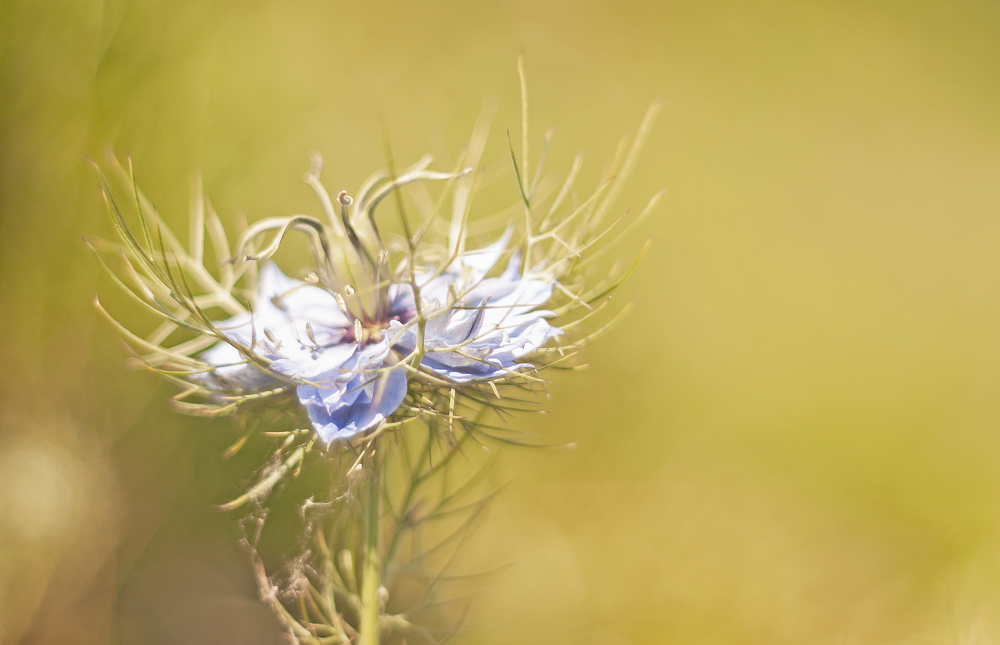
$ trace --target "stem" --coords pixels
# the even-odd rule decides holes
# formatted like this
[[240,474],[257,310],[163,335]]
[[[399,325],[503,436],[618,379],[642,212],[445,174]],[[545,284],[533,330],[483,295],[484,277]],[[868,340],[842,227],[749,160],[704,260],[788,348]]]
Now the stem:
[[360,645],[379,645],[379,622],[380,610],[378,593],[381,582],[381,564],[379,552],[379,528],[381,495],[380,486],[380,474],[379,455],[373,454],[371,460],[372,477],[367,486],[365,506],[365,543],[363,573],[361,596],[362,609],[360,627]]

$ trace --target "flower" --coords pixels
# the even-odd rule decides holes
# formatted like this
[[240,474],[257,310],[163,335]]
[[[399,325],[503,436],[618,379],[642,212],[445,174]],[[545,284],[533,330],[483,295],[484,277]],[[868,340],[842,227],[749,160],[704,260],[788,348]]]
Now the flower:
[[[514,203],[503,213],[522,211],[492,244],[467,251],[471,226],[485,232],[498,218],[471,219],[473,198],[484,184],[483,155],[492,117],[484,112],[461,159],[466,168],[455,172],[432,172],[430,154],[396,174],[389,154],[389,168],[369,177],[353,198],[344,191],[331,196],[320,181],[322,162],[317,153],[304,179],[317,195],[323,213],[258,219],[230,246],[222,223],[196,183],[188,245],[180,242],[136,185],[131,169],[110,160],[135,206],[139,227],[129,223],[101,175],[102,193],[122,245],[93,248],[115,282],[161,324],[144,337],[134,334],[96,303],[133,349],[134,361],[182,385],[173,402],[178,410],[198,415],[254,414],[272,401],[295,398],[314,432],[279,430],[287,438],[280,449],[286,473],[318,439],[327,444],[421,418],[432,426],[443,419],[451,433],[457,425],[480,432],[498,427],[481,422],[487,409],[503,412],[498,385],[538,382],[533,372],[567,360],[618,318],[580,336],[572,332],[600,312],[632,269],[615,263],[607,272],[594,264],[654,208],[660,193],[635,217],[607,217],[637,158],[659,105],[652,105],[622,161],[584,198],[578,200],[576,183],[583,160],[579,154],[559,187],[544,169],[545,151],[529,178],[526,132],[522,133],[522,165],[509,149],[516,188]],[[290,279],[271,260],[290,232],[307,234],[313,259],[303,280]],[[392,197],[404,236],[381,236],[378,206]],[[444,186],[435,195],[426,185]],[[209,252],[217,263],[205,262]]]
[[[225,338],[200,356],[213,370],[194,377],[215,390],[265,390],[291,383],[317,434],[327,443],[367,431],[397,410],[407,394],[407,370],[400,362],[408,356],[421,355],[419,365],[435,376],[455,385],[501,379],[531,368],[530,364],[517,362],[561,333],[546,320],[553,313],[538,309],[548,302],[554,289],[552,281],[521,275],[519,254],[514,254],[498,277],[486,277],[502,259],[512,235],[509,229],[498,241],[478,251],[461,254],[441,272],[430,266],[425,279],[416,281],[426,318],[421,346],[413,289],[410,284],[396,283],[384,290],[387,301],[375,309],[384,313],[379,318],[349,316],[333,292],[319,286],[287,277],[273,262],[266,261],[261,268],[252,312],[240,314],[216,325]],[[266,367],[247,359],[253,355],[264,360]]]
[[[501,396],[499,385],[533,390],[537,371],[565,361],[615,323],[618,316],[579,334],[580,324],[598,321],[613,292],[635,267],[594,264],[652,210],[660,195],[626,225],[627,213],[608,218],[659,107],[653,104],[627,152],[612,165],[591,194],[577,191],[581,153],[559,185],[545,169],[551,134],[530,174],[524,68],[521,60],[522,123],[520,163],[508,135],[508,150],[517,190],[502,217],[507,229],[492,244],[470,251],[465,246],[475,233],[499,229],[498,217],[471,218],[473,198],[490,183],[482,157],[492,117],[485,109],[460,157],[463,171],[431,172],[429,155],[397,174],[387,145],[387,169],[371,176],[352,198],[344,191],[332,198],[319,180],[323,161],[316,155],[305,180],[319,198],[323,216],[266,217],[248,226],[232,248],[221,221],[195,181],[188,245],[181,244],[136,185],[130,170],[111,160],[137,212],[139,227],[130,226],[101,175],[102,193],[122,244],[96,253],[113,280],[159,324],[144,337],[133,333],[95,303],[124,336],[136,362],[182,385],[173,403],[184,412],[203,415],[241,414],[245,431],[223,454],[234,455],[260,427],[273,448],[256,481],[220,509],[229,510],[264,500],[278,484],[306,467],[328,471],[335,482],[329,502],[307,498],[300,508],[308,550],[292,562],[281,594],[255,547],[267,512],[254,510],[255,538],[243,540],[254,560],[259,590],[295,639],[312,643],[322,625],[324,640],[376,642],[380,632],[431,633],[410,621],[414,611],[406,608],[384,620],[386,590],[405,565],[383,568],[407,541],[414,561],[454,540],[457,531],[421,553],[420,524],[463,514],[458,531],[469,525],[490,497],[470,504],[455,501],[477,490],[492,459],[468,479],[443,475],[471,443],[534,443],[506,425],[507,414],[523,407],[524,398]],[[271,259],[291,231],[307,234],[313,258],[302,281],[287,277]],[[392,196],[403,237],[382,237],[376,208]],[[429,572],[422,563],[413,573],[426,595],[414,606],[427,607],[445,571]],[[361,532],[365,538],[360,594],[352,561]],[[295,420],[265,416],[268,407],[289,411],[278,402],[297,401]],[[285,606],[308,599],[314,610],[295,615]],[[355,611],[347,619],[336,605],[346,595]],[[352,578],[348,589],[336,574],[337,565]],[[327,450],[319,460],[307,457],[325,443]],[[440,487],[422,485],[440,472]],[[391,536],[383,557],[380,536]],[[349,519],[360,510],[364,526]],[[444,187],[432,193],[427,181]]]

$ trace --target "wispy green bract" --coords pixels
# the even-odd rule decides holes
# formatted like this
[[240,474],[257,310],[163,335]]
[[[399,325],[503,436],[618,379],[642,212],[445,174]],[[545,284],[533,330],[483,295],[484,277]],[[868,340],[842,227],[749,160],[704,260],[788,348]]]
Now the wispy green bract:
[[[186,246],[170,231],[135,184],[133,173],[112,159],[111,166],[129,192],[133,214],[126,217],[102,176],[102,192],[122,244],[93,244],[113,279],[140,307],[161,321],[151,335],[138,336],[110,318],[133,350],[135,362],[176,382],[181,390],[173,399],[179,411],[203,415],[237,415],[248,429],[227,456],[258,431],[260,413],[277,409],[285,424],[260,431],[279,443],[253,486],[223,509],[253,502],[251,520],[263,523],[263,502],[277,484],[310,463],[326,465],[335,483],[303,505],[302,553],[271,576],[253,546],[258,525],[247,532],[263,599],[272,605],[292,635],[303,643],[374,643],[391,631],[433,643],[447,636],[420,623],[450,573],[451,561],[438,555],[458,541],[490,496],[463,502],[479,490],[488,466],[454,485],[428,486],[473,445],[525,442],[507,426],[510,415],[531,403],[544,369],[562,365],[617,320],[595,329],[587,325],[634,266],[616,267],[592,281],[596,262],[650,212],[659,194],[640,212],[608,219],[623,184],[633,167],[659,106],[650,107],[636,137],[590,195],[577,199],[576,181],[583,162],[579,154],[562,182],[550,180],[545,167],[552,133],[529,175],[525,98],[521,156],[516,155],[508,138],[514,205],[500,216],[471,219],[475,197],[488,179],[481,163],[493,112],[484,110],[458,163],[450,170],[433,170],[430,155],[397,173],[387,150],[388,168],[371,176],[354,194],[329,195],[321,180],[322,163],[317,154],[305,179],[319,200],[321,217],[303,214],[259,220],[238,233],[233,244],[196,180],[191,203],[191,229]],[[270,259],[291,232],[307,235],[312,258],[294,271],[303,279],[288,278]],[[438,547],[417,548],[419,527],[434,521],[455,523]],[[387,591],[403,578],[422,592],[402,604]],[[388,217],[398,217],[403,237],[382,235]],[[206,262],[206,239],[216,262]]]

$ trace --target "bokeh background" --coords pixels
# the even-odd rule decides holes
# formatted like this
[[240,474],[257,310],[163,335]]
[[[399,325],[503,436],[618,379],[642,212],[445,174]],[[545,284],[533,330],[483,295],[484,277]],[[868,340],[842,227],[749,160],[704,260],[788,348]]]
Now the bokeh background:
[[548,416],[525,417],[523,429],[579,445],[575,451],[513,451],[506,456],[503,477],[513,481],[477,534],[471,566],[511,564],[479,593],[462,642],[481,644],[1000,643],[1000,5],[991,0],[887,1],[528,2],[455,3],[6,0],[0,3],[0,639],[3,643],[246,644],[281,643],[274,620],[258,603],[231,518],[213,509],[243,483],[247,474],[219,459],[233,428],[173,414],[165,402],[172,388],[151,375],[124,371],[125,350],[90,305],[96,291],[129,322],[138,322],[78,238],[113,235],[84,156],[131,153],[140,182],[169,222],[184,230],[191,172],[201,171],[206,190],[225,222],[316,210],[302,176],[313,148],[324,152],[330,188],[353,188],[383,161],[379,116],[385,116],[401,164],[429,150],[445,161],[461,147],[486,96],[500,101],[489,156],[501,159],[504,127],[518,131],[517,53],[526,49],[536,152],[545,125],[557,127],[551,168],[565,171],[577,149],[586,149],[588,183],[656,96],[666,105],[621,205],[638,209],[660,187],[668,191],[656,216],[620,251],[631,256],[648,236],[655,244],[621,297],[637,299],[629,319],[590,351],[588,372],[554,374]]

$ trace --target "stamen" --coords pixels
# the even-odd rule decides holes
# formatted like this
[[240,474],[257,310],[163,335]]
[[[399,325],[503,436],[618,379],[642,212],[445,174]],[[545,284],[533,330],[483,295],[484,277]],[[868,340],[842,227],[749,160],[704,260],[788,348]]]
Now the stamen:
[[333,295],[336,301],[338,306],[345,315],[350,316],[350,313],[346,305],[346,303],[342,295],[337,292],[333,292]]

